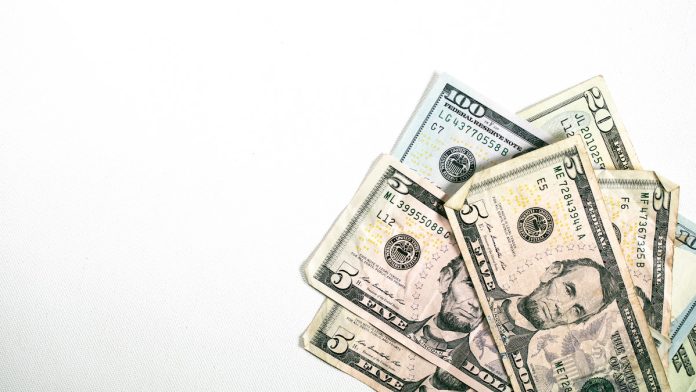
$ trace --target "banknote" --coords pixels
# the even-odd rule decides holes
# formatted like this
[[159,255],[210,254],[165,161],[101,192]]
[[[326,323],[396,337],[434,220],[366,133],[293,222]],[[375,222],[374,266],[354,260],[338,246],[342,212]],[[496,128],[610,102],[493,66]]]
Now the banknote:
[[686,332],[679,340],[673,340],[673,349],[670,349],[670,359],[667,373],[670,386],[673,391],[678,392],[690,390],[696,383],[696,325],[690,325],[682,329]]
[[436,74],[432,80],[418,105],[392,150],[391,155],[432,182],[447,193],[452,194],[476,171],[508,159],[525,151],[542,147],[555,140],[546,132],[534,129],[525,121],[504,111],[477,92],[446,74]]
[[641,169],[635,150],[619,117],[615,106],[602,76],[597,76],[518,112],[518,115],[528,120],[531,124],[548,132],[556,139],[566,136],[580,135],[589,154],[593,167],[601,169]]
[[674,391],[689,391],[696,390],[696,335],[693,323],[696,323],[696,286],[693,278],[696,274],[696,224],[685,217],[680,215],[678,219],[673,269],[673,288],[672,292],[673,316],[671,331],[672,344],[669,353],[668,379]]
[[[696,295],[694,295],[689,303],[679,315],[673,320],[669,336],[672,341],[672,345],[669,351],[669,356],[673,356],[678,346],[677,343],[683,341],[690,332],[690,328],[696,324]],[[693,283],[691,289],[687,289],[693,296],[694,288]]]
[[672,302],[673,306],[672,313],[672,320],[684,312],[690,304],[695,302],[693,300],[696,295],[696,286],[693,279],[696,275],[696,224],[680,214],[678,220],[676,236],[676,244],[674,252]]
[[466,384],[422,358],[364,320],[329,299],[326,299],[303,336],[304,347],[319,358],[350,375],[378,391],[422,392],[475,391]]
[[669,390],[666,377],[617,240],[610,223],[588,155],[578,136],[526,154],[474,175],[446,204],[446,211],[484,312],[514,389],[520,391]]
[[651,171],[629,170],[598,170],[596,174],[609,219],[620,245],[634,285],[649,325],[665,336],[669,335],[671,319],[672,267],[679,195],[679,187],[667,179]]
[[482,311],[444,211],[443,192],[392,157],[384,155],[378,159],[348,206],[341,214],[308,261],[305,270],[309,283],[337,303],[364,319],[418,355],[477,390],[512,391],[487,323],[482,322]]

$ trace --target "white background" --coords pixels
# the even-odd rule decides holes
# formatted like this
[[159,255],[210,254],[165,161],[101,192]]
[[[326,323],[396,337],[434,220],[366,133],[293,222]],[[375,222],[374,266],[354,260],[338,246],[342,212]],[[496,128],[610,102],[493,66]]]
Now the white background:
[[682,185],[681,213],[696,218],[694,111],[696,107],[696,4],[692,2],[557,2],[428,2],[418,6],[395,1],[338,3],[122,0],[117,2],[3,0],[0,4],[0,391],[362,391],[368,388],[300,349],[299,337],[323,299],[302,281],[300,266],[351,197],[376,155],[389,151],[434,71],[447,71],[513,112],[601,72],[605,76],[642,163]]

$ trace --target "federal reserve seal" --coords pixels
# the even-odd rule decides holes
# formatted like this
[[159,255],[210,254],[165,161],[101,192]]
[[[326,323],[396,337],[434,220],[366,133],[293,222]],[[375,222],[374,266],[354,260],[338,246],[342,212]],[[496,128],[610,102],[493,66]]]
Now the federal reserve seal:
[[583,384],[581,388],[581,392],[614,392],[615,389],[611,382],[604,378],[596,377],[595,378],[591,378]]
[[447,149],[441,156],[439,162],[439,170],[444,178],[453,183],[458,183],[466,181],[474,174],[476,167],[476,163],[475,158],[471,151],[463,147],[458,146]]
[[537,243],[542,242],[550,236],[554,227],[554,223],[551,214],[545,209],[538,207],[533,207],[525,210],[520,216],[518,220],[517,226],[520,236],[526,241],[532,243]]
[[418,261],[421,254],[421,250],[419,245],[415,238],[405,234],[399,234],[389,239],[385,245],[384,252],[385,259],[389,266],[398,270],[406,270],[412,268]]

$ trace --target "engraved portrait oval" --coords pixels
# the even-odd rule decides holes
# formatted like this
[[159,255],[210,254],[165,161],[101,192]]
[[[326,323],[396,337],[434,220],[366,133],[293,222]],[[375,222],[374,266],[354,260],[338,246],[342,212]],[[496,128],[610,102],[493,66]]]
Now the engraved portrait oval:
[[444,151],[439,160],[439,168],[442,175],[445,179],[453,183],[458,183],[466,181],[474,174],[476,167],[476,161],[472,152],[465,147],[455,146]]
[[526,241],[532,243],[539,243],[549,238],[553,231],[554,225],[553,219],[550,213],[546,210],[540,207],[532,207],[523,211],[518,220],[517,228],[521,237]]
[[419,261],[421,254],[421,249],[419,244],[416,239],[409,235],[405,234],[398,234],[387,241],[384,248],[384,257],[388,265],[397,270],[406,270],[412,268]]

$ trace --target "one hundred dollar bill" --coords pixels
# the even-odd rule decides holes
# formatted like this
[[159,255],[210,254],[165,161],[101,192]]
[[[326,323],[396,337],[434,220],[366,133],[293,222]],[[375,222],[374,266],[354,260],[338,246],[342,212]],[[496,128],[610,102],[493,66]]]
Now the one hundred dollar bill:
[[515,391],[669,390],[666,377],[615,235],[606,211],[588,155],[580,139],[575,137],[535,151],[476,174],[447,202],[446,209],[456,238],[512,384]]
[[326,299],[303,336],[304,347],[319,358],[359,380],[377,391],[384,392],[433,392],[456,391],[475,391],[463,382],[427,361],[367,322],[331,300]]
[[673,273],[672,305],[673,303],[672,316],[673,321],[679,315],[687,311],[691,304],[696,304],[696,286],[693,279],[696,275],[696,224],[680,214],[678,220],[676,236],[676,246],[674,252]]
[[542,147],[554,141],[548,133],[532,128],[530,124],[514,115],[508,114],[477,92],[446,74],[436,74],[432,80],[413,114],[396,143],[391,153],[398,160],[428,179],[448,194],[452,194],[478,170],[491,166],[526,151]]
[[595,77],[520,111],[518,115],[526,119],[532,124],[552,134],[555,139],[577,135],[581,136],[590,157],[593,167],[601,169],[640,169],[636,153],[624,127],[619,117],[615,106],[602,76]]
[[347,208],[343,211],[307,263],[306,272],[309,283],[334,301],[367,321],[418,355],[477,390],[512,391],[488,327],[482,320],[482,311],[445,215],[442,191],[391,157],[384,155],[377,160]]
[[669,336],[671,317],[672,269],[679,194],[679,186],[651,171],[625,170],[598,170],[596,174],[610,221],[619,242],[634,285],[649,325],[665,336]]

